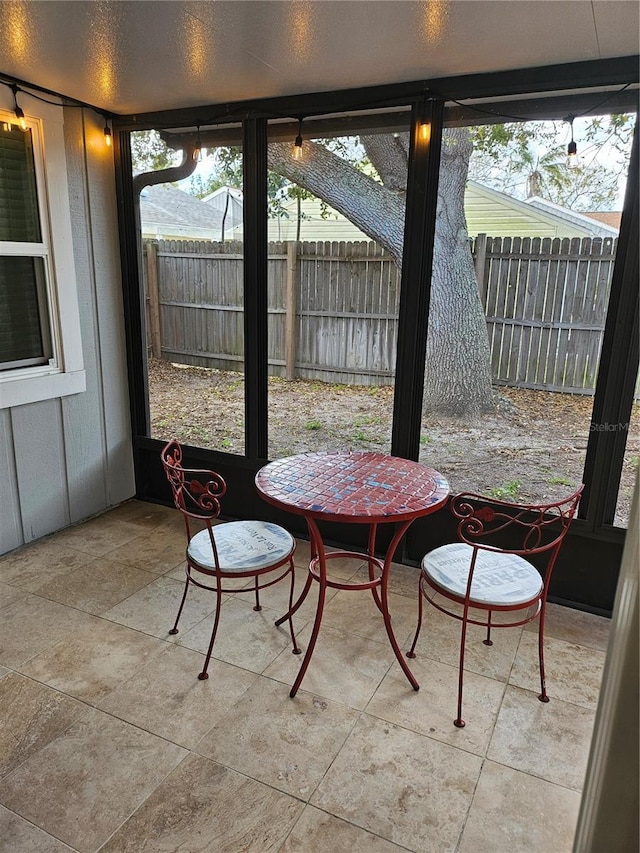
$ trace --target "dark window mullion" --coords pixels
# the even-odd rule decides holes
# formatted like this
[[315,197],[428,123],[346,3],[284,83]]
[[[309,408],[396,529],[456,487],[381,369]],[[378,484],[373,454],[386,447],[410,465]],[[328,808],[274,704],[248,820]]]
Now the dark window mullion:
[[244,352],[245,398],[245,455],[252,459],[266,459],[268,452],[267,412],[268,394],[268,365],[267,356],[268,334],[267,311],[268,304],[267,283],[267,125],[266,119],[246,118],[243,125],[244,177],[244,203],[243,207],[244,227]]
[[[443,101],[423,100],[413,107],[407,183],[407,193],[398,328],[392,441],[391,454],[415,460],[419,458],[426,343],[430,297],[438,183],[444,111]],[[420,129],[422,124],[429,124],[429,135],[427,140],[420,139]]]
[[629,423],[638,371],[639,348],[638,335],[638,236],[639,175],[638,126],[636,122],[621,225],[602,346],[584,472],[585,490],[580,509],[580,517],[586,518],[592,530],[613,523],[623,462],[627,431],[624,426]]

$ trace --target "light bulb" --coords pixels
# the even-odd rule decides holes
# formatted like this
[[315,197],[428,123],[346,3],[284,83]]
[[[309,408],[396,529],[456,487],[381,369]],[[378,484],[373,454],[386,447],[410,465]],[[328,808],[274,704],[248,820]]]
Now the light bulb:
[[104,133],[105,143],[107,147],[110,147],[112,143],[112,134],[111,130],[108,125],[105,125],[103,132]]
[[574,168],[578,166],[577,147],[576,142],[572,139],[568,144],[567,148],[568,166]]
[[299,160],[302,158],[303,151],[302,147],[303,141],[301,135],[298,135],[295,140],[292,155],[294,159]]
[[27,125],[24,114],[23,110],[18,106],[16,106],[15,111],[15,115],[18,121],[19,126],[21,130],[26,131],[27,129]]
[[428,142],[430,138],[430,132],[431,130],[429,122],[424,122],[420,124],[419,132],[419,136],[422,142]]

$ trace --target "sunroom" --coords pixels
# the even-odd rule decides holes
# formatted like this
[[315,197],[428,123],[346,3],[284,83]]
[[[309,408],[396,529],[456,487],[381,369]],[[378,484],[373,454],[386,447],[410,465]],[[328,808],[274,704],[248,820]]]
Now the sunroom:
[[[308,850],[317,849],[500,850],[571,849],[577,823],[576,850],[598,850],[599,808],[612,809],[621,833],[609,849],[633,849],[634,766],[611,781],[605,758],[621,748],[609,739],[584,780],[613,608],[619,655],[604,680],[631,667],[632,581],[620,570],[638,536],[633,498],[638,456],[638,8],[628,2],[239,2],[5,3],[0,10],[0,173],[1,439],[5,490],[0,525],[2,627],[0,692],[14,744],[0,776],[0,816],[11,850],[162,850]],[[179,439],[190,467],[214,469],[226,479],[223,518],[274,521],[296,536],[298,581],[303,584],[310,550],[305,520],[266,503],[255,488],[256,475],[268,462],[311,451],[376,451],[438,470],[452,488],[531,504],[562,499],[582,482],[585,488],[549,587],[549,706],[535,701],[535,636],[528,628],[502,632],[468,664],[470,716],[464,729],[453,729],[457,641],[445,621],[433,616],[434,646],[425,634],[414,665],[423,689],[413,694],[389,651],[379,613],[361,610],[358,593],[331,598],[308,676],[295,700],[287,696],[299,662],[273,622],[285,605],[278,590],[256,615],[249,590],[224,603],[210,681],[194,681],[210,627],[213,596],[195,597],[189,623],[175,641],[167,635],[183,588],[184,536],[159,454],[169,438]],[[404,652],[415,630],[418,568],[424,554],[456,538],[456,520],[446,508],[414,520],[395,553],[390,582],[391,611]],[[362,526],[329,522],[321,531],[330,549],[367,549]],[[609,719],[633,717],[638,695],[618,694],[619,678],[608,694]],[[160,190],[172,198],[151,229],[145,212]],[[313,615],[303,607],[297,627],[305,644]],[[383,524],[375,547],[384,552],[395,530]],[[615,227],[587,214],[622,211]],[[526,810],[530,797],[544,804],[536,815]],[[577,148],[578,169],[563,169]]]

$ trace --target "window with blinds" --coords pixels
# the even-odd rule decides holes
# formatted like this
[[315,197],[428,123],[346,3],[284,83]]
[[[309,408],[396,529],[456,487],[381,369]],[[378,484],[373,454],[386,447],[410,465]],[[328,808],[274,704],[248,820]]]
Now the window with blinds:
[[38,179],[36,165],[37,127],[31,127],[24,131],[0,115],[0,371],[48,363],[52,356],[52,350],[48,304],[48,246],[43,236],[44,230],[40,215],[38,200]]

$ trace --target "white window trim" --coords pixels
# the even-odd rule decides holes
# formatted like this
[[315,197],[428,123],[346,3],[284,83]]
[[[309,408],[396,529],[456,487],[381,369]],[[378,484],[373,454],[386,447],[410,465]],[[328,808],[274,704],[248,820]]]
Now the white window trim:
[[[40,138],[41,157],[36,156],[36,169],[43,236],[43,241],[48,248],[48,293],[53,356],[49,364],[0,371],[0,409],[81,393],[86,390],[86,375],[84,369],[78,299],[73,248],[63,124],[63,106],[46,104],[21,92],[18,97],[28,123],[37,128]],[[13,95],[7,87],[0,85],[0,121],[3,109],[13,116]]]

